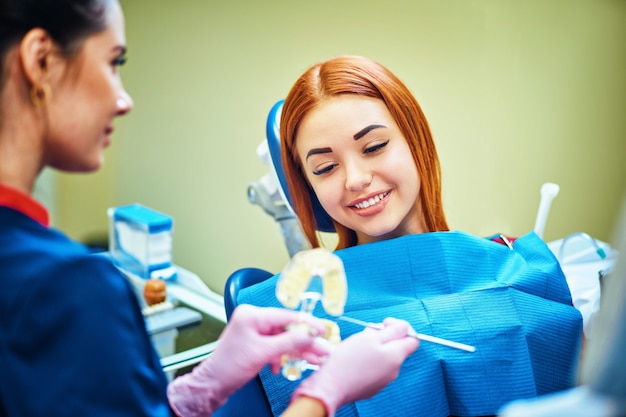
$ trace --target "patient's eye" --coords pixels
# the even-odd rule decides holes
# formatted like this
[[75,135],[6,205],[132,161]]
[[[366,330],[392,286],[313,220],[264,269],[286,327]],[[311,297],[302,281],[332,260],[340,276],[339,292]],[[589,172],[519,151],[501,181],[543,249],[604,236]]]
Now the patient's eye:
[[365,148],[363,152],[366,154],[369,154],[374,153],[386,147],[389,142],[389,140],[387,140],[385,141]]
[[322,175],[326,173],[328,173],[332,171],[336,165],[337,164],[329,164],[317,169],[312,171],[313,174],[317,176]]

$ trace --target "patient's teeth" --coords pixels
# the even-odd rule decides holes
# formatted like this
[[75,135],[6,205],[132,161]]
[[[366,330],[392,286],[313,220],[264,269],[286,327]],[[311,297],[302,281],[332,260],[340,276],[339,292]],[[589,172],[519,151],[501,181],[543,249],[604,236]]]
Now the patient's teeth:
[[382,193],[380,194],[375,196],[367,200],[365,200],[359,203],[355,204],[355,207],[360,208],[360,209],[367,208],[377,203],[383,199],[386,194],[387,193]]

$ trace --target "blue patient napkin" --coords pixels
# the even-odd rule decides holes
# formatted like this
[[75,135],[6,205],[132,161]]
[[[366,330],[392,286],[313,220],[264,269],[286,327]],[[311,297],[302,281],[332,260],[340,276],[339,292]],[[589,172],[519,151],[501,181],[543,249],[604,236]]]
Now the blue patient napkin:
[[[348,297],[344,314],[366,321],[378,323],[388,316],[407,320],[417,332],[476,346],[476,352],[471,353],[423,341],[418,350],[405,361],[398,378],[372,398],[343,406],[336,416],[380,416],[383,409],[387,416],[424,416],[430,417],[494,415],[502,405],[514,399],[531,397],[574,386],[582,335],[582,317],[573,306],[565,278],[556,260],[543,241],[532,232],[516,240],[512,249],[483,238],[460,232],[437,232],[407,236],[345,249],[334,252],[343,260],[348,282]],[[264,368],[261,377],[275,416],[283,413],[298,382],[290,382]],[[238,303],[281,307],[274,294],[278,275],[240,292]],[[342,339],[363,329],[358,326],[340,322]],[[314,315],[332,319],[318,306]]]

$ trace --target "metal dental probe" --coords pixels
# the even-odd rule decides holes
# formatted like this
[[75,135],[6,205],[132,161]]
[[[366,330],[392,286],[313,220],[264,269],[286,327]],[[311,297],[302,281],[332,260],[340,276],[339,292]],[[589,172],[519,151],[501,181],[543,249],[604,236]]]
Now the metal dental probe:
[[[413,330],[409,330],[408,336],[417,338],[417,339],[439,344],[469,352],[475,352],[476,348],[473,346],[452,341],[436,337],[414,332]],[[345,316],[338,316],[337,319],[349,322],[366,327],[372,328],[380,330],[384,327],[382,324],[372,323],[349,317]]]

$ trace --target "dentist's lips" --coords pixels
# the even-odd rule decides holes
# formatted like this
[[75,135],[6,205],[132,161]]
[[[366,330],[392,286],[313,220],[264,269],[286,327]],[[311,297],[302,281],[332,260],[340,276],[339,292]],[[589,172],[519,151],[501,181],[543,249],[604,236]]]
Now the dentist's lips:
[[112,126],[108,126],[110,127],[105,128],[104,132],[105,136],[104,143],[104,147],[106,147],[110,145],[111,141],[111,134],[113,133],[114,129]]

